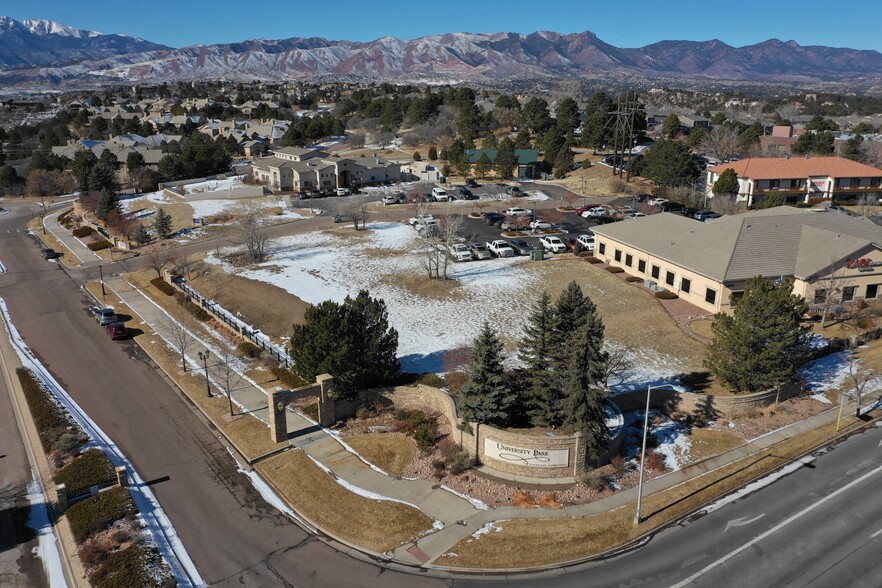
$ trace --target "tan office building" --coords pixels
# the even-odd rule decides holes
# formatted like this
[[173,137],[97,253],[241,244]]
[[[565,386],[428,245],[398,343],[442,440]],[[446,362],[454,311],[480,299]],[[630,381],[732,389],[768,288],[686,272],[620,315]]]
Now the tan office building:
[[704,223],[675,214],[665,213],[597,227],[595,256],[611,265],[623,268],[628,274],[644,278],[648,285],[677,293],[679,297],[711,313],[731,311],[731,300],[742,294],[747,280],[757,275],[772,279],[791,279],[794,293],[805,297],[810,305],[822,305],[831,302],[846,304],[862,299],[873,300],[882,296],[882,228],[867,219],[830,211],[819,212],[783,206],[771,209],[724,217]]

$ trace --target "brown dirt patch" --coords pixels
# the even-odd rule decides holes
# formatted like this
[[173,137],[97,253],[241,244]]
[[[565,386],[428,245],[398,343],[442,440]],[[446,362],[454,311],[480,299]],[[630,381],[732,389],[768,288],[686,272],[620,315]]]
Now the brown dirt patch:
[[730,450],[743,444],[744,440],[735,434],[725,431],[716,430],[707,428],[693,428],[689,437],[691,444],[689,456],[689,463],[695,463],[720,454]]
[[294,508],[320,527],[355,544],[380,552],[386,552],[417,537],[432,528],[433,521],[419,510],[401,503],[368,499],[345,489],[317,466],[300,450],[291,450],[261,462],[254,468],[272,481],[275,487]]
[[413,440],[401,434],[391,433],[374,433],[347,437],[346,442],[356,450],[365,460],[391,475],[400,477],[407,467],[417,455],[417,447]]
[[688,326],[693,333],[698,336],[710,340],[714,339],[712,330],[713,320],[707,319],[697,319],[690,322]]

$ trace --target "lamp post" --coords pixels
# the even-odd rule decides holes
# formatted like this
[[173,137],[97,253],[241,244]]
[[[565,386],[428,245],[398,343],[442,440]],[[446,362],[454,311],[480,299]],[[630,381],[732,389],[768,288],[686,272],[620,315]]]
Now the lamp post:
[[203,352],[198,352],[197,354],[199,358],[203,363],[205,373],[206,383],[207,397],[211,398],[212,396],[210,388],[210,383],[208,370],[207,366],[207,362],[210,355],[210,350],[206,350]]
[[103,270],[102,265],[99,264],[98,267],[99,271],[100,281],[102,296],[102,301],[104,301],[105,295],[106,295],[104,282],[103,279]]
[[642,521],[641,513],[642,503],[642,494],[644,477],[645,455],[648,431],[648,417],[650,405],[651,389],[673,388],[669,383],[663,385],[655,386],[649,385],[647,388],[646,405],[644,419],[644,424],[639,475],[637,504],[635,518],[635,524],[639,525]]

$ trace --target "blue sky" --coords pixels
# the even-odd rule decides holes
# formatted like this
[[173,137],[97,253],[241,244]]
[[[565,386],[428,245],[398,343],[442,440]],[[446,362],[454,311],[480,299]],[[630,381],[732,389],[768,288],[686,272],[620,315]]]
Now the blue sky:
[[0,14],[14,18],[47,18],[67,25],[109,33],[123,33],[174,46],[231,42],[254,38],[320,37],[366,41],[389,35],[408,39],[446,32],[532,32],[545,29],[568,33],[590,30],[602,40],[620,47],[638,47],[661,40],[705,40],[717,38],[736,47],[772,38],[793,39],[802,44],[882,50],[882,37],[860,23],[878,22],[882,16],[880,0],[731,0],[727,2],[684,0],[644,0],[614,1],[578,0],[528,1],[446,0],[429,2],[390,0],[338,0],[331,2],[292,0],[258,0],[250,2],[227,0],[157,0],[72,2],[68,0],[2,0]]

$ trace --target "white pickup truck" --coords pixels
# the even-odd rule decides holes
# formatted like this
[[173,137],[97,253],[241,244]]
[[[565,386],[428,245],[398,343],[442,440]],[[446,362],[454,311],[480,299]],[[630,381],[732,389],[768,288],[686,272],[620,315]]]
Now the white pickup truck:
[[515,254],[513,249],[507,241],[499,239],[486,242],[486,247],[494,256],[502,258],[503,257],[514,257]]
[[566,245],[558,237],[554,236],[548,236],[540,238],[540,243],[543,248],[547,251],[554,253],[562,253],[566,251]]
[[448,248],[448,252],[450,256],[454,261],[459,262],[470,261],[472,260],[472,256],[471,252],[465,244],[459,243],[453,243]]

